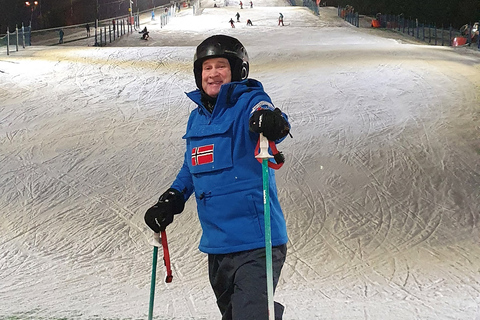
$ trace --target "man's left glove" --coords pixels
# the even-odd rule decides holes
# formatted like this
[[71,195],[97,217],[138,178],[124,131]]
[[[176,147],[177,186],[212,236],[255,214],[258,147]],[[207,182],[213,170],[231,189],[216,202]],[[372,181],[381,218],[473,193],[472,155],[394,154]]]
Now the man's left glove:
[[177,190],[170,187],[166,192],[161,195],[158,202],[153,206],[147,210],[144,218],[145,222],[154,232],[158,233],[165,230],[168,225],[173,222],[173,216],[182,212],[184,208],[185,202],[183,194]]
[[258,133],[262,133],[267,139],[271,141],[275,141],[280,139],[284,137],[288,134],[290,129],[288,123],[282,115],[282,112],[276,107],[274,111],[267,109],[263,109],[255,111],[252,115],[249,122],[249,127],[250,131]]

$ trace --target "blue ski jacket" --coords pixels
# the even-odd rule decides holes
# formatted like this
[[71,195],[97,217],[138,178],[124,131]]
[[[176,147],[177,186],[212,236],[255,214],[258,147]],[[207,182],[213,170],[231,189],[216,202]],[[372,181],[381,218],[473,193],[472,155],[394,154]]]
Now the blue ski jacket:
[[[222,86],[211,114],[202,104],[200,89],[186,94],[198,107],[191,112],[184,137],[186,141],[186,151],[183,165],[171,187],[182,192],[186,200],[194,193],[196,200],[198,215],[203,230],[199,246],[200,251],[210,254],[225,254],[265,247],[265,235],[262,172],[262,165],[255,157],[254,151],[260,135],[249,130],[249,118],[254,111],[263,108],[274,109],[271,99],[265,92],[261,83],[253,79],[247,79],[240,82],[231,82]],[[272,245],[277,246],[288,242],[285,219],[278,198],[274,170],[269,168],[269,185]]]

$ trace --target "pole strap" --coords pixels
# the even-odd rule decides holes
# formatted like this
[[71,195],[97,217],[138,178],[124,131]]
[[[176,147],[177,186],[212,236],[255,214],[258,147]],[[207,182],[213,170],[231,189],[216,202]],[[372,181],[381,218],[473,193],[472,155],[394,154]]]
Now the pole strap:
[[166,232],[165,230],[161,232],[161,239],[163,250],[164,256],[163,258],[167,271],[165,282],[168,283],[172,282],[173,277],[171,267],[170,258],[167,239]]
[[[272,168],[272,169],[276,170],[280,169],[283,165],[285,161],[285,157],[284,156],[281,152],[277,150],[276,145],[274,141],[268,141],[270,149],[271,149],[275,161],[276,162],[268,161],[268,167]],[[260,150],[260,139],[259,139],[256,146],[255,151],[255,155],[258,155]],[[257,159],[261,164],[262,162],[262,158],[257,158]]]

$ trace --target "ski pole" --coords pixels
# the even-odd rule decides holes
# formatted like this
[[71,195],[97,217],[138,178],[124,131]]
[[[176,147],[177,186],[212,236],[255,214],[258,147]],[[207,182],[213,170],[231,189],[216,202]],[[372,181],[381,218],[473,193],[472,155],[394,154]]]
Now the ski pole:
[[157,259],[158,253],[158,247],[160,244],[160,234],[158,233],[154,233],[153,246],[154,246],[153,253],[152,270],[151,279],[150,294],[149,309],[148,320],[152,320],[153,313],[154,299],[155,292],[156,276]]
[[167,238],[165,229],[163,230],[160,237],[160,233],[154,233],[153,244],[154,247],[153,252],[152,273],[151,278],[150,296],[148,320],[152,320],[154,303],[155,288],[156,282],[156,274],[158,251],[158,247],[161,246],[163,247],[164,256],[163,258],[167,271],[165,282],[168,283],[172,282],[173,277],[171,268],[169,252]]
[[263,194],[264,210],[265,232],[266,265],[267,286],[268,310],[269,320],[273,320],[275,318],[274,311],[273,288],[273,278],[272,255],[271,229],[270,220],[270,210],[269,187],[269,174],[268,159],[273,157],[268,151],[269,142],[261,133],[259,139],[260,151],[256,158],[262,159]]

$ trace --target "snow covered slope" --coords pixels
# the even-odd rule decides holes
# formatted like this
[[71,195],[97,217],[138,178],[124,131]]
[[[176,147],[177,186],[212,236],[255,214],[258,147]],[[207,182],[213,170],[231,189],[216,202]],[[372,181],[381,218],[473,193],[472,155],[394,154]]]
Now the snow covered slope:
[[[136,33],[124,37],[110,46],[99,48],[80,43],[54,47],[30,47],[0,58],[0,319],[145,319],[148,309],[152,248],[149,242],[153,236],[142,220],[144,212],[170,184],[181,164],[184,147],[182,139],[188,115],[193,106],[183,93],[195,88],[192,67],[194,48],[207,36],[218,33],[236,36],[245,44],[251,59],[251,77],[261,81],[277,106],[290,115],[293,136],[280,145],[287,162],[277,175],[280,199],[286,214],[290,240],[287,260],[275,298],[286,306],[284,320],[339,319],[480,319],[480,250],[479,241],[480,199],[479,55],[467,50],[407,44],[352,27],[336,16],[336,8],[321,8],[319,18],[306,9],[268,0],[256,0],[253,8],[240,9],[230,0],[230,6],[215,8],[205,1],[203,14],[194,17],[189,9],[182,12],[161,29],[157,21],[147,23],[151,38],[143,42]],[[174,279],[171,284],[162,283],[164,269],[160,262],[154,315],[159,319],[220,319],[208,281],[206,257],[196,249],[201,232],[192,198],[168,230]],[[242,22],[232,29],[227,21],[239,11]],[[284,13],[286,27],[277,26],[278,12]],[[254,27],[244,24],[249,17]]]

